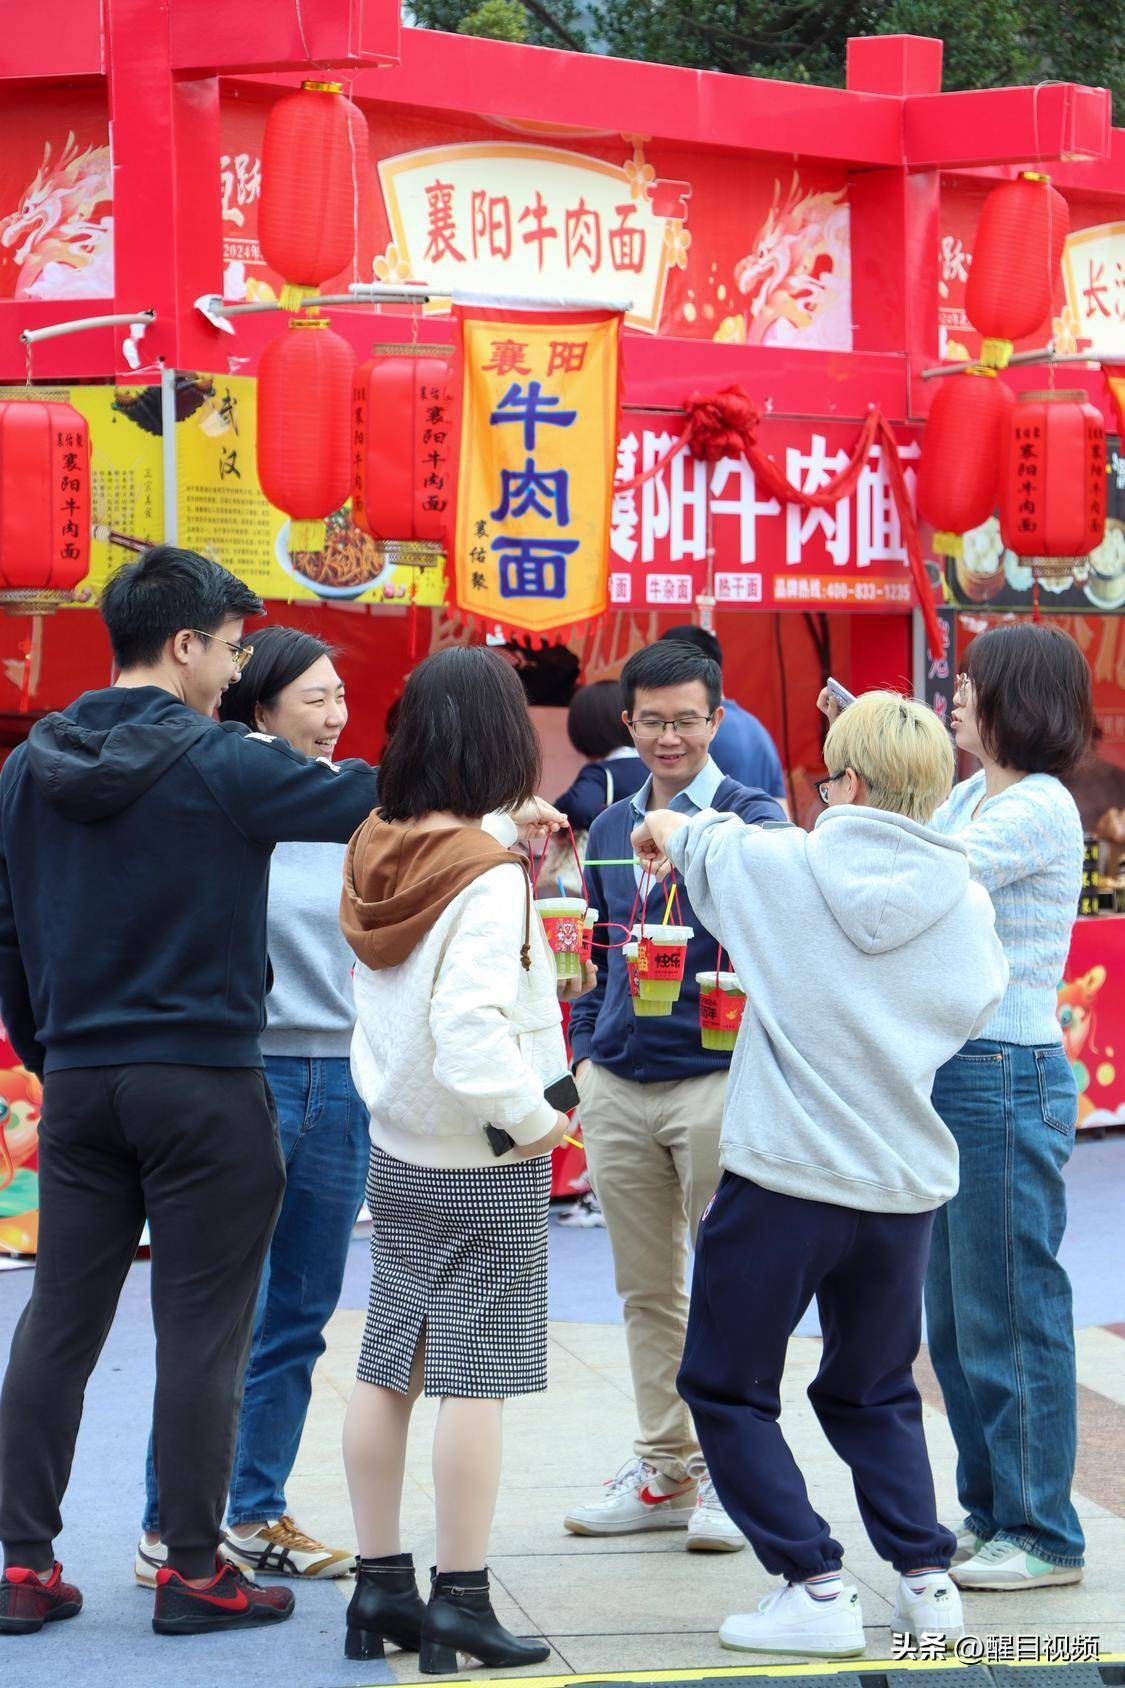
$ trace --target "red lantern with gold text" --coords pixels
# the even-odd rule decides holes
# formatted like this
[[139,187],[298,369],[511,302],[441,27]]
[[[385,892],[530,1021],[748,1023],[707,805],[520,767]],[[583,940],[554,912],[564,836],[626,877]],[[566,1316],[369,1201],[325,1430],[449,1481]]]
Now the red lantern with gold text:
[[433,566],[442,552],[442,535],[452,493],[450,347],[381,344],[357,372],[354,385],[353,420],[353,519],[389,561],[415,567]]
[[16,400],[0,404],[0,602],[14,612],[42,613],[70,595],[89,570],[90,522],[90,451],[87,421],[68,403]]
[[259,237],[263,258],[288,284],[282,291],[282,307],[293,310],[321,284],[348,268],[355,252],[360,191],[368,169],[368,133],[365,118],[357,106],[343,96],[339,83],[305,82],[299,91],[278,101],[270,111],[263,144]]
[[1001,485],[1000,512],[1002,542],[1018,556],[1031,559],[1033,571],[1040,577],[1065,577],[1100,544],[1104,536],[1106,512],[1106,445],[1102,416],[1082,391],[1023,393],[1015,405],[1009,427]]
[[291,516],[289,553],[325,550],[324,519],[348,500],[351,478],[351,441],[349,418],[355,357],[349,344],[330,329],[325,318],[315,317],[291,319],[286,330],[268,345],[259,363],[257,459],[260,481],[268,500]]
[[1013,342],[1035,332],[1050,314],[1070,219],[1067,201],[1041,172],[1024,172],[1015,180],[994,188],[985,201],[974,243],[972,263],[966,287],[965,309],[970,320],[983,337],[982,362],[1002,369],[1009,362]]
[[960,555],[962,534],[985,523],[996,507],[1007,425],[1014,402],[1008,388],[993,370],[974,367],[961,374],[942,379],[927,421],[918,478],[917,499],[919,511],[935,527],[934,548],[938,554]]

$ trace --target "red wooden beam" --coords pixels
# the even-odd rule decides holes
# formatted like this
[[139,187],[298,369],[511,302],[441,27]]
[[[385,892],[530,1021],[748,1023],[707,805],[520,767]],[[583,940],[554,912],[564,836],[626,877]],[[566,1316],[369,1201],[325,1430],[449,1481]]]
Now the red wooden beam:
[[393,62],[398,58],[400,0],[274,0],[252,5],[243,0],[220,9],[214,0],[170,0],[171,67],[178,72],[259,72],[295,69],[315,77],[318,69],[353,72],[364,66]]
[[1056,83],[1042,86],[956,92],[907,98],[904,108],[903,161],[908,168],[954,168],[976,165],[1025,165],[1061,159],[1107,160],[1111,149],[1111,95],[1106,89]]

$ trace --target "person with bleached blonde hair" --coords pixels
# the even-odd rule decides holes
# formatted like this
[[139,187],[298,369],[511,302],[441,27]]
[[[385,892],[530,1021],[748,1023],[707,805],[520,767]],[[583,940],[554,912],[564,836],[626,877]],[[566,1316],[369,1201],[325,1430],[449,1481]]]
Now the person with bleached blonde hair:
[[719,1638],[737,1650],[847,1657],[865,1649],[859,1593],[841,1580],[842,1549],[813,1505],[778,1424],[787,1341],[815,1295],[824,1339],[823,1363],[808,1393],[826,1436],[851,1468],[863,1519],[873,1546],[900,1574],[891,1627],[955,1642],[964,1634],[960,1595],[948,1572],[956,1541],[940,1524],[912,1366],[920,1345],[923,1284],[935,1212],[958,1188],[958,1146],[929,1101],[936,1070],[987,1022],[1004,994],[1007,970],[987,894],[972,882],[965,849],[927,824],[952,785],[953,761],[947,734],[930,710],[908,698],[876,691],[851,704],[827,734],[823,813],[813,829],[747,826],[732,815],[649,812],[632,837],[643,860],[671,863],[683,875],[692,905],[729,954],[747,999],[733,1058],[720,1139],[723,1179],[700,1228],[687,1339],[677,1387],[688,1404],[720,1500],[768,1570],[786,1579],[756,1612],[728,1617]]

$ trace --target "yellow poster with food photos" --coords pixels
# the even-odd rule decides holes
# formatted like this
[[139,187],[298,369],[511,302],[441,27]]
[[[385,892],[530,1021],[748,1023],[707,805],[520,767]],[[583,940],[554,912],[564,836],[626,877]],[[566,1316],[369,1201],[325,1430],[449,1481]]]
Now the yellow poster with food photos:
[[350,506],[332,513],[327,520],[324,552],[290,550],[290,519],[266,500],[258,480],[256,458],[256,381],[249,377],[185,377],[180,380],[204,379],[212,383],[207,402],[177,426],[178,542],[222,562],[264,599],[291,601],[316,599],[333,602],[439,605],[446,595],[442,564],[422,568],[391,565],[350,519]]

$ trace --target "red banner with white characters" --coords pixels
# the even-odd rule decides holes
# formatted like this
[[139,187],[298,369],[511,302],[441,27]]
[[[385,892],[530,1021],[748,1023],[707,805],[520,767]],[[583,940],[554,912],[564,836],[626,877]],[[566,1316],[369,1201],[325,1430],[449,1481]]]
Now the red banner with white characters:
[[[593,137],[510,121],[395,110],[367,105],[374,192],[360,220],[360,252],[353,274],[335,278],[333,292],[353,281],[420,281],[439,289],[583,302],[629,301],[626,326],[646,332],[716,341],[843,350],[852,347],[850,222],[845,169],[805,159],[789,166],[686,149],[610,132]],[[224,295],[229,299],[277,297],[281,280],[262,263],[257,232],[266,105],[231,96],[223,99],[221,181],[225,243]]]
[[[872,449],[853,495],[824,510],[804,510],[768,495],[745,458],[726,458],[711,464],[692,458],[685,448],[653,479],[615,496],[610,538],[610,604],[617,609],[690,609],[697,597],[708,593],[708,524],[714,547],[712,594],[719,605],[752,609],[903,610],[915,601],[902,532],[880,447]],[[815,492],[843,468],[860,426],[859,422],[817,424],[806,419],[772,418],[762,421],[758,438],[794,486]],[[683,417],[625,410],[618,448],[618,481],[628,480],[659,462],[682,432]],[[920,444],[916,430],[900,429],[897,439],[912,496]]]

